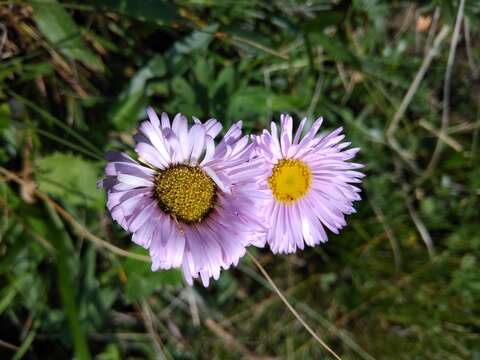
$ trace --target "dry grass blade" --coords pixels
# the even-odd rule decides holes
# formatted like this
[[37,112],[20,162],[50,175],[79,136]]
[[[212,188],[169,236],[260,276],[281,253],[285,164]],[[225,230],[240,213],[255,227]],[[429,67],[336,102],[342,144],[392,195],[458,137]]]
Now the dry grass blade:
[[283,294],[257,259],[247,250],[247,253],[254,263],[258,268],[262,274],[266,279],[270,285],[287,307],[289,310],[308,332],[314,337],[317,342],[338,360],[341,360],[340,356],[335,353],[315,332],[306,322],[290,303]]
[[420,84],[426,73],[434,57],[437,53],[443,41],[448,34],[449,30],[449,26],[444,26],[441,30],[436,37],[432,46],[425,56],[419,70],[416,75],[403,99],[392,120],[387,130],[386,134],[389,142],[392,142],[400,121],[408,107],[413,97],[419,88]]
[[164,347],[162,341],[156,331],[154,321],[154,317],[151,308],[146,300],[141,300],[141,310],[142,316],[144,320],[145,326],[149,334],[155,349],[157,353],[158,358],[162,360],[165,359],[172,359],[172,356],[164,351]]
[[0,347],[3,347],[8,349],[15,350],[15,351],[19,350],[19,347],[12,344],[8,342],[1,340],[0,341]]
[[395,265],[397,270],[400,270],[402,266],[402,260],[399,243],[397,238],[392,228],[386,220],[384,213],[380,207],[375,204],[371,198],[369,198],[370,204],[379,222],[381,223],[386,235],[389,240],[392,250],[394,257]]
[[463,150],[463,146],[458,142],[447,134],[441,132],[436,129],[428,122],[423,119],[421,119],[418,124],[431,133],[440,138],[453,149],[458,152],[462,152]]
[[420,170],[418,166],[411,157],[400,145],[395,137],[395,133],[401,119],[404,115],[408,107],[419,87],[435,55],[437,54],[443,40],[447,37],[449,30],[449,26],[444,26],[436,37],[431,48],[426,54],[421,65],[401,103],[393,117],[387,129],[386,134],[387,140],[392,149],[398,153],[400,157],[411,169],[415,173],[420,175]]
[[464,29],[465,39],[466,49],[467,59],[472,75],[473,79],[478,77],[480,68],[478,66],[475,61],[474,53],[472,51],[472,47],[470,34],[470,30],[469,19],[466,17],[464,20]]
[[246,358],[254,360],[265,360],[274,359],[274,358],[262,356],[258,356],[256,355],[242,344],[239,342],[219,324],[210,318],[205,319],[205,324],[209,330],[213,333],[229,348],[233,348],[244,355]]
[[406,195],[406,205],[410,215],[421,237],[427,248],[430,257],[432,258],[435,256],[435,252],[434,248],[433,241],[427,228],[421,219],[413,205],[407,194]]
[[[464,12],[465,0],[461,0],[459,6],[454,30],[450,46],[450,48],[445,76],[443,91],[443,101],[442,120],[440,132],[441,134],[445,133],[450,121],[450,97],[451,79],[457,46],[459,39],[462,21]],[[444,146],[443,138],[439,136],[430,161],[425,171],[420,179],[420,183],[430,176],[437,164]]]

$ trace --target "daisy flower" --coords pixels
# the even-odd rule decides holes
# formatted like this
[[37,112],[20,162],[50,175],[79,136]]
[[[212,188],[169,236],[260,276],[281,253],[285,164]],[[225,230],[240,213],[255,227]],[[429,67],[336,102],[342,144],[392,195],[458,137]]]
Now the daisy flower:
[[364,165],[348,162],[359,150],[358,148],[346,149],[351,143],[343,142],[342,127],[324,136],[316,136],[322,122],[322,118],[317,119],[302,138],[302,134],[307,119],[302,120],[293,138],[292,135],[293,119],[288,115],[281,115],[281,126],[279,132],[275,123],[271,122],[271,134],[265,129],[261,135],[253,137],[258,156],[263,162],[263,173],[259,179],[260,188],[269,195],[262,203],[261,212],[266,218],[265,223],[267,230],[266,241],[274,253],[291,253],[304,248],[304,244],[311,246],[327,241],[326,228],[336,234],[346,225],[345,215],[355,213],[352,202],[360,199],[360,189],[352,184],[360,183],[364,175],[356,170]]
[[200,277],[204,286],[208,286],[210,278],[218,279],[222,268],[227,270],[232,264],[236,265],[245,252],[245,246],[252,244],[260,244],[261,225],[255,212],[256,184],[250,179],[259,174],[259,167],[251,158],[254,149],[247,136],[241,134],[241,121],[234,124],[216,146],[213,139],[220,133],[223,126],[213,118],[203,123],[194,117],[194,125],[189,126],[187,118],[178,113],[171,123],[166,113],[161,113],[161,120],[150,107],[147,111],[149,120],[140,123],[138,135],[133,136],[136,142],[135,151],[138,156],[138,161],[124,153],[112,152],[107,155],[106,176],[98,185],[108,190],[107,206],[114,220],[132,234],[132,241],[148,250],[152,261],[152,271],[181,267],[186,280],[191,286],[194,278]]

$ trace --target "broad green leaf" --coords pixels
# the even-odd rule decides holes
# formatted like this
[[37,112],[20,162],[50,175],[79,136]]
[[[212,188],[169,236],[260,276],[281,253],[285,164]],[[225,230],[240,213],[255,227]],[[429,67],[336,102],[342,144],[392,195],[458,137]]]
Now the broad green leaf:
[[90,50],[82,39],[80,30],[62,5],[55,0],[33,0],[29,2],[33,8],[33,17],[38,27],[47,40],[61,52],[66,56],[72,59],[80,61],[86,66],[95,70],[103,70],[103,64],[101,58]]
[[270,96],[270,92],[263,88],[257,87],[248,87],[250,88],[243,89],[235,93],[232,97],[229,106],[229,113],[232,117],[236,114],[239,114],[239,117],[242,117],[242,114],[248,115],[249,113],[258,114],[266,113],[268,109],[267,103]]
[[218,28],[218,24],[213,24],[200,30],[198,30],[187,36],[174,44],[174,49],[176,53],[181,54],[186,54],[191,52],[195,50],[207,48],[213,38],[214,35]]
[[253,114],[264,114],[269,111],[286,111],[290,112],[295,109],[304,107],[306,103],[307,99],[304,99],[289,95],[281,95],[273,94],[265,88],[252,86],[241,90],[235,93],[230,100],[228,110],[231,117],[235,118],[239,118]]
[[[113,123],[118,130],[126,130],[134,126],[140,118],[144,116],[146,107],[148,104],[146,91],[147,90],[147,82],[151,79],[160,77],[166,74],[167,69],[164,58],[159,55],[155,55],[144,67],[139,70],[131,80],[128,86],[121,94],[111,110],[110,115]],[[185,55],[195,50],[206,48],[212,39],[218,25],[214,24],[209,26],[202,30],[196,31],[175,43],[167,54],[171,58]],[[178,86],[187,92],[181,94],[187,99],[187,103],[192,104],[194,94],[187,88],[191,87],[183,81],[177,79],[172,85],[175,91]]]
[[211,63],[208,62],[205,58],[201,57],[200,56],[197,60],[193,69],[195,76],[199,83],[208,88],[212,81],[212,68]]
[[272,96],[271,109],[273,111],[279,111],[290,112],[296,109],[300,109],[306,107],[308,103],[309,99],[297,96],[291,95],[275,94]]
[[220,72],[216,77],[216,79],[213,84],[209,88],[209,95],[213,98],[217,93],[220,89],[225,88],[225,93],[229,94],[234,91],[235,77],[235,70],[230,66],[223,68]]
[[172,87],[173,91],[176,95],[177,96],[183,100],[182,102],[193,104],[195,103],[196,95],[194,90],[190,85],[185,79],[180,77],[177,77],[172,80]]
[[147,105],[146,92],[146,84],[149,79],[162,76],[166,73],[166,66],[163,57],[155,55],[149,62],[136,73],[130,81],[127,87],[120,95],[117,101],[113,106],[110,113],[111,118],[113,123],[118,130],[125,130],[133,127],[141,116],[145,114],[145,109]]
[[97,208],[102,208],[104,203],[104,193],[96,188],[96,182],[101,175],[100,167],[94,163],[72,154],[55,153],[55,154],[46,156],[37,160],[36,164],[37,168],[36,175],[36,179],[40,190],[58,197],[75,205],[84,205]]

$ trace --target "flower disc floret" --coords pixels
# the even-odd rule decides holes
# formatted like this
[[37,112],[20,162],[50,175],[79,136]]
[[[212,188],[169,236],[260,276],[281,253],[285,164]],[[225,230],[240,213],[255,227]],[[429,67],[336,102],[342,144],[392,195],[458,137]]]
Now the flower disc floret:
[[189,224],[197,223],[205,219],[214,207],[216,196],[216,186],[213,180],[200,168],[196,166],[180,165],[175,165],[159,172],[154,181],[155,187],[155,196],[161,209],[175,218],[180,221]]
[[312,178],[310,168],[302,161],[294,159],[282,159],[273,167],[272,174],[268,179],[268,184],[274,196],[279,202],[288,204],[292,203],[301,198],[307,193],[310,187]]

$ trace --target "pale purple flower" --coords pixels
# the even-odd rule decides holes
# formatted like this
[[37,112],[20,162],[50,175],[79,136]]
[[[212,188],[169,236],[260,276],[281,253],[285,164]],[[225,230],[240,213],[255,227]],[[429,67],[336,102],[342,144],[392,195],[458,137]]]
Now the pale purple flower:
[[255,197],[257,185],[250,180],[259,174],[259,167],[252,158],[253,144],[248,143],[248,136],[241,135],[241,121],[234,124],[216,146],[214,140],[223,127],[215,118],[202,123],[194,117],[194,123],[190,128],[186,117],[178,113],[171,124],[167,114],[162,113],[160,120],[151,107],[147,111],[150,120],[140,123],[139,132],[135,137],[138,161],[123,153],[109,153],[107,157],[108,163],[105,170],[106,177],[98,183],[107,190],[108,196],[107,206],[114,220],[132,234],[132,241],[149,250],[152,261],[152,271],[181,267],[186,281],[191,285],[194,278],[200,277],[204,286],[208,286],[210,277],[218,280],[221,268],[228,269],[232,264],[236,265],[245,252],[245,247],[251,244],[259,244],[262,226],[255,210]]
[[262,191],[268,195],[261,205],[261,212],[264,216],[267,229],[266,241],[274,253],[291,253],[304,248],[304,244],[311,246],[327,241],[326,228],[336,234],[346,225],[345,215],[355,213],[352,202],[360,199],[360,189],[353,184],[360,183],[365,174],[354,170],[364,166],[350,161],[356,154],[359,148],[346,149],[351,143],[343,142],[342,127],[324,136],[316,136],[322,122],[321,118],[317,119],[302,138],[302,132],[307,119],[301,121],[294,137],[292,137],[293,119],[288,115],[281,115],[281,126],[279,132],[275,123],[271,122],[271,134],[265,129],[261,135],[253,137],[258,157],[263,163],[263,174],[258,181]]

